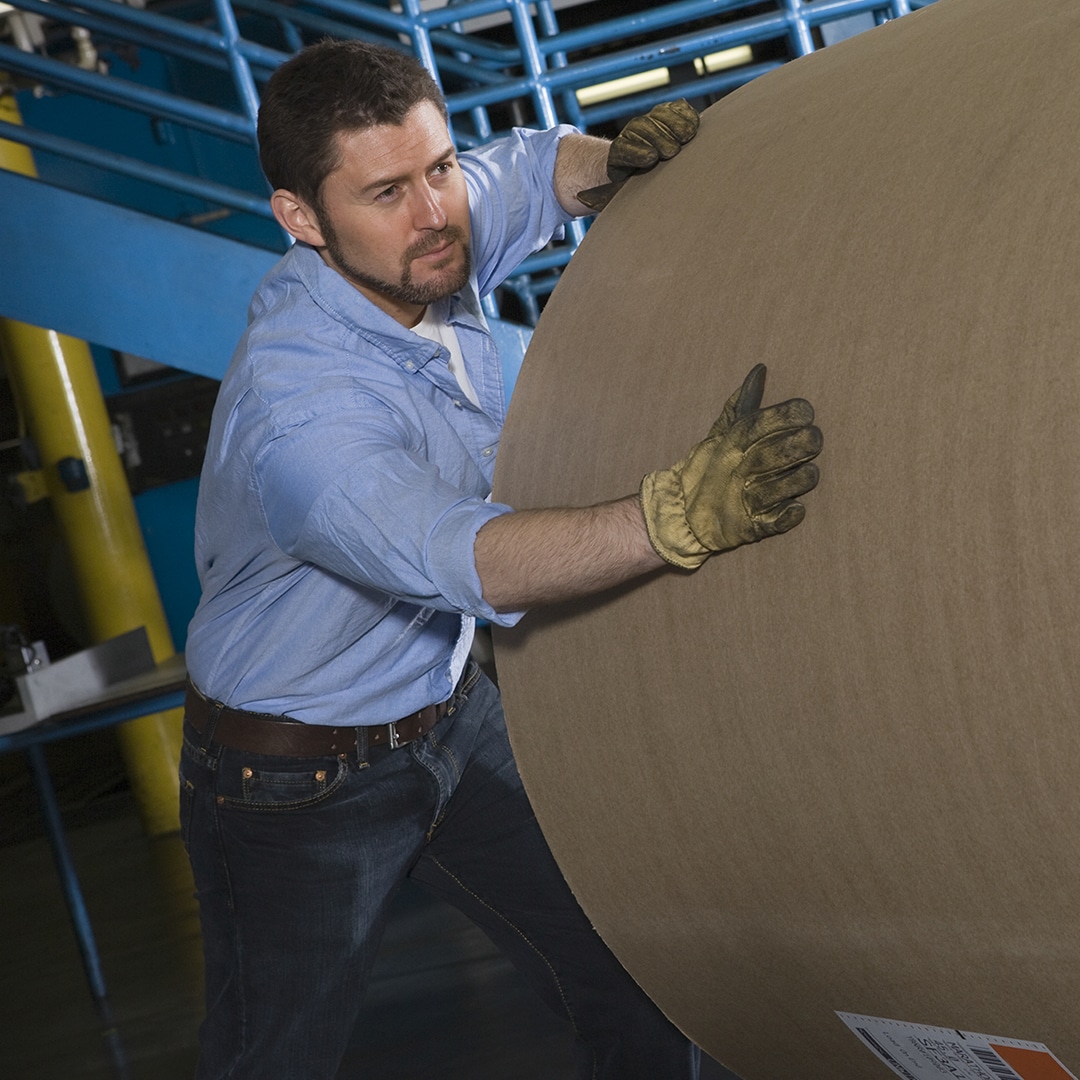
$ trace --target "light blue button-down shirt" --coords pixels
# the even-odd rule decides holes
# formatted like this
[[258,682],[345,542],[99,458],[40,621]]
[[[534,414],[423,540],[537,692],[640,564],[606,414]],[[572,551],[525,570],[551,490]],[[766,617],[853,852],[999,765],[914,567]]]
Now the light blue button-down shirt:
[[561,127],[545,132],[515,131],[510,137],[461,156],[471,212],[473,281],[450,301],[449,315],[481,407],[471,405],[448,368],[446,349],[402,327],[325,264],[312,248],[297,243],[262,281],[251,304],[249,324],[222,383],[213,417],[198,498],[195,545],[203,596],[187,633],[186,662],[193,681],[207,695],[236,707],[327,725],[383,723],[447,698],[466,659],[476,616],[511,626],[521,614],[497,614],[483,600],[473,552],[476,533],[488,520],[511,509],[488,501],[505,406],[501,366],[478,301],[570,220],[555,198],[552,181],[557,143],[571,128]]

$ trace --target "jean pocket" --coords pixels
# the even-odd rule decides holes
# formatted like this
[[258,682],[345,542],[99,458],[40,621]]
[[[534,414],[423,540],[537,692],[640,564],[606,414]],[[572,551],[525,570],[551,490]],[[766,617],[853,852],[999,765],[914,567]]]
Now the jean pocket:
[[349,770],[348,757],[285,759],[237,754],[226,751],[219,762],[217,781],[217,803],[251,811],[285,811],[305,808],[324,802],[345,783]]

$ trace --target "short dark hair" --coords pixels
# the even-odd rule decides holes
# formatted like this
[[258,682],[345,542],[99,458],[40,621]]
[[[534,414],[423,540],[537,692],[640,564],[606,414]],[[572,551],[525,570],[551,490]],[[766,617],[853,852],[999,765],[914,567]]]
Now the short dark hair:
[[413,106],[429,100],[447,117],[446,103],[436,81],[416,58],[398,49],[356,40],[325,39],[303,49],[275,70],[264,89],[258,119],[260,165],[273,188],[289,190],[320,212],[323,181],[339,166],[338,134],[385,124],[401,124]]

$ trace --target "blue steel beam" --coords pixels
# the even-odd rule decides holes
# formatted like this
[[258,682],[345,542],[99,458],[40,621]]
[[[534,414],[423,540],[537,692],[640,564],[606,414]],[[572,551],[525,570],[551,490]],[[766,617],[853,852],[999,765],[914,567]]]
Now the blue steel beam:
[[4,262],[18,272],[0,274],[0,315],[213,378],[221,377],[246,323],[246,308],[260,279],[280,256],[274,253],[61,190],[22,175],[0,170],[0,206],[19,207],[19,213],[6,216],[4,227]]

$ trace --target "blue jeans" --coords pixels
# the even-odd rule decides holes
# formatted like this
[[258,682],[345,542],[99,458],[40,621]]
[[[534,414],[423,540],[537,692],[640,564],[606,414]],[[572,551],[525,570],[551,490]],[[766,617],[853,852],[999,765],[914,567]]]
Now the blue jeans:
[[182,835],[192,863],[200,908],[206,965],[206,1016],[200,1032],[199,1080],[332,1080],[351,1037],[392,898],[406,876],[458,907],[486,932],[521,971],[547,1005],[574,1025],[582,1080],[691,1080],[699,1075],[699,1052],[649,1001],[596,935],[562,878],[537,825],[512,758],[497,688],[472,664],[447,716],[425,737],[395,750],[360,745],[350,756],[299,759],[253,754],[201,743],[201,737],[187,723],[180,770]]

